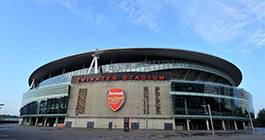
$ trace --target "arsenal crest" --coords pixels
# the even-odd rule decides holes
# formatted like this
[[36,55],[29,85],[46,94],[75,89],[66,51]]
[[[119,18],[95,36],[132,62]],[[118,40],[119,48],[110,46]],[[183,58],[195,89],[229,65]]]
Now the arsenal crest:
[[125,97],[126,99],[125,93],[122,89],[114,88],[115,89],[111,89],[107,91],[106,100],[108,106],[114,111],[116,111],[122,107],[125,102]]

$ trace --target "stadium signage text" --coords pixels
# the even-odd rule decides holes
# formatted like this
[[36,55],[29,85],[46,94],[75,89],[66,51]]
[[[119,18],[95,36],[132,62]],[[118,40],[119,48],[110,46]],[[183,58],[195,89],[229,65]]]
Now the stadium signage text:
[[[109,76],[93,77],[81,78],[77,78],[76,83],[85,82],[103,81],[114,81],[118,80],[118,77],[114,75],[115,76]],[[122,80],[164,80],[164,76],[153,76],[147,75],[149,76],[143,75],[140,76],[136,75],[137,76],[131,75],[124,75],[122,78]]]
[[72,81],[72,83],[80,83],[91,82],[108,81],[116,81],[120,80],[124,81],[135,80],[168,80],[170,76],[159,73],[155,72],[157,73],[123,73],[109,74],[111,73],[105,74],[95,74],[87,75],[77,76],[73,76]]

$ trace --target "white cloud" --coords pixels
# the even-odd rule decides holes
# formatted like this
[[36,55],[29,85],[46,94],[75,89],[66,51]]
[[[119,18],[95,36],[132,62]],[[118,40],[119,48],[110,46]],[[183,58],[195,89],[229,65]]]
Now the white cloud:
[[[211,44],[216,45],[220,44],[222,45],[226,44],[235,45],[241,45],[235,48],[246,50],[265,46],[265,8],[265,2],[251,1],[239,1],[241,0],[228,3],[224,1],[209,1],[205,2],[201,1],[192,1],[186,2],[181,4],[181,7],[179,7],[178,3],[173,3],[175,8],[181,8],[182,13],[178,13],[177,16],[180,20],[180,24],[182,24],[177,26],[186,29],[180,31],[187,32],[192,32],[200,37],[207,42]],[[240,44],[233,44],[234,41]]]
[[38,0],[44,2],[52,2],[60,5],[68,9],[74,13],[82,17],[90,23],[90,24],[106,31],[115,26],[118,26],[118,22],[124,19],[128,19],[133,23],[145,27],[154,32],[162,32],[174,29],[177,31],[176,34],[182,34],[188,38],[194,36],[198,36],[211,45],[228,49],[241,50],[241,52],[250,52],[251,50],[265,46],[265,1],[241,0],[227,1],[209,0],[205,1],[201,0],[189,0],[185,1],[179,0],[119,0],[113,1],[109,0],[98,3],[98,1],[84,0]]
[[102,30],[106,31],[110,28],[112,28],[112,22],[108,19],[106,17],[101,11],[103,9],[99,8],[101,7],[95,8],[92,6],[95,2],[96,1],[88,0],[38,0],[39,2],[48,3],[46,2],[51,2],[59,5],[68,9],[73,13],[83,18],[90,24]]
[[119,8],[129,15],[133,22],[139,24],[143,26],[147,26],[150,30],[157,32],[159,32],[161,27],[161,16],[163,16],[162,3],[159,1],[141,0],[125,0],[120,3]]

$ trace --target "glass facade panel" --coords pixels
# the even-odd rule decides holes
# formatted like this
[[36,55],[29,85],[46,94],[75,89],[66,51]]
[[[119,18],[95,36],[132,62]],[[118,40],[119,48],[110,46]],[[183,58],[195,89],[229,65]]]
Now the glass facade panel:
[[34,89],[29,90],[28,92],[24,93],[22,101],[22,108],[20,109],[20,113],[21,115],[40,114],[66,114],[68,103],[68,97],[69,85],[67,84],[62,84],[60,85],[52,85],[43,87],[39,87]]
[[[211,106],[212,116],[224,116],[245,117],[249,112],[253,115],[254,113],[252,99],[252,95],[242,89],[237,89],[237,88],[219,84],[211,84],[206,82],[202,83],[202,82],[195,83],[177,82],[173,81],[171,84],[171,91],[175,92],[180,94],[176,95],[172,94],[173,108],[175,115],[182,115],[186,114],[191,115],[201,115],[205,114],[201,105],[209,104]],[[198,96],[192,96],[196,94]]]
[[46,100],[42,100],[42,101],[38,103],[37,101],[31,102],[23,106],[20,110],[20,115],[29,115],[46,114],[66,114],[67,112],[68,100],[68,96],[64,96],[66,97],[56,98],[51,98]]

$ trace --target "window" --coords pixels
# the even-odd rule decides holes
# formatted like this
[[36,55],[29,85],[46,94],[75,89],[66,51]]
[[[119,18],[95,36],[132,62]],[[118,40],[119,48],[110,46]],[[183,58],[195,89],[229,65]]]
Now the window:
[[[149,94],[148,87],[144,87],[144,107],[145,109],[145,104],[146,104],[145,100],[146,101],[145,98],[147,98],[147,112],[149,115]],[[144,115],[145,113],[146,115],[145,111],[144,109]]]
[[159,87],[155,87],[155,94],[156,108],[156,114],[159,115],[161,114],[161,105],[160,102],[161,104],[160,95],[160,88]]
[[79,92],[77,102],[78,114],[84,114],[85,113],[86,99],[87,93],[87,89],[79,89]]

